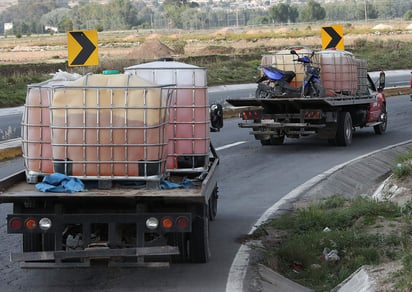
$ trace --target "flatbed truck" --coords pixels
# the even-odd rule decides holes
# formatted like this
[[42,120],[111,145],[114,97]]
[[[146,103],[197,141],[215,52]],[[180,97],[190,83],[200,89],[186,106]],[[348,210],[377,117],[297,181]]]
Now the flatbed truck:
[[[324,86],[327,93],[324,97],[292,96],[285,95],[262,98],[258,88],[256,98],[234,99],[226,99],[231,106],[245,109],[241,114],[242,121],[238,124],[240,128],[251,129],[250,134],[254,135],[255,139],[260,141],[262,145],[280,145],[284,143],[285,137],[296,138],[313,135],[326,140],[332,145],[347,146],[352,143],[353,132],[355,128],[372,127],[377,135],[382,135],[386,130],[388,117],[386,107],[386,101],[384,90],[385,77],[383,71],[378,81],[373,81],[367,73],[365,66],[360,67],[355,63],[353,72],[347,71],[336,73],[339,62],[333,59],[334,63],[328,65],[336,75],[329,76],[333,73],[322,72]],[[345,80],[345,86],[352,85],[353,91],[334,90],[325,86],[327,78],[335,88],[344,86],[336,83],[340,80]],[[352,80],[346,78],[350,73]]]
[[[223,125],[223,113],[220,104],[209,107],[205,69],[177,62],[154,62],[145,64],[143,68],[133,66],[133,74],[119,74],[111,76],[100,74],[83,76],[74,80],[54,80],[39,84],[29,85],[22,125],[22,145],[25,170],[0,180],[0,204],[12,204],[12,211],[7,216],[7,233],[22,235],[22,251],[11,250],[11,261],[20,263],[22,268],[47,268],[88,267],[96,264],[123,267],[146,266],[166,266],[173,262],[207,263],[210,257],[209,222],[215,219],[217,212],[219,158],[210,140],[210,131],[218,131]],[[159,78],[148,81],[149,76]]]

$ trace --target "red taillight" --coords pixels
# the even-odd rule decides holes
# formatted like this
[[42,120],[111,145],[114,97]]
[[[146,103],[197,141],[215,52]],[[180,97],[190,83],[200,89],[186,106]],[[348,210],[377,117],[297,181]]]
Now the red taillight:
[[188,228],[189,222],[188,223],[188,218],[184,217],[178,217],[176,221],[176,224],[179,229],[184,229]]
[[246,112],[242,112],[242,119],[245,120],[256,120],[260,119],[260,113],[257,111],[244,111]]
[[304,114],[304,118],[307,119],[320,119],[321,117],[321,112],[319,111],[311,111],[309,112],[305,112]]
[[28,230],[32,230],[36,228],[37,227],[37,223],[35,219],[31,218],[28,218],[28,220],[27,218],[25,222],[25,226]]
[[162,217],[161,223],[162,227],[166,229],[169,229],[173,227],[173,220],[169,217],[164,217],[163,219]]
[[22,220],[19,218],[12,218],[9,222],[9,228],[13,230],[20,230],[22,228],[23,224]]

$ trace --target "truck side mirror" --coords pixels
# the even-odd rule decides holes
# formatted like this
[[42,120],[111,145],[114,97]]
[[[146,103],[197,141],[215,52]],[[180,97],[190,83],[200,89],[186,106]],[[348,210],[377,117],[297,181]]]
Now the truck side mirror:
[[223,109],[222,105],[218,104],[212,104],[210,107],[210,113],[211,129],[210,127],[211,132],[218,132],[223,126]]
[[383,90],[385,87],[385,72],[381,71],[379,77],[379,83],[378,90]]

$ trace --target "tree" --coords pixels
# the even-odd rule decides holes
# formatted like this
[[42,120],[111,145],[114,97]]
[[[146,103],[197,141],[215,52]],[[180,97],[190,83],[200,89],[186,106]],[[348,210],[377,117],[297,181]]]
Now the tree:
[[291,5],[282,3],[280,4],[269,7],[269,14],[274,22],[277,23],[287,23],[289,19],[289,14],[290,6]]
[[67,8],[57,8],[43,15],[40,19],[41,24],[44,25],[48,25],[57,27],[61,21],[69,17],[71,13],[71,9]]
[[271,18],[267,16],[261,16],[254,18],[254,22],[250,23],[247,24],[250,24],[254,25],[257,24],[267,24],[271,23]]
[[66,17],[59,22],[58,27],[59,31],[68,32],[73,30],[73,23],[71,19],[67,17]]
[[299,18],[299,13],[297,7],[293,6],[290,6],[289,11],[289,21],[293,23],[297,22],[298,16]]
[[269,14],[272,19],[275,23],[281,23],[296,22],[297,16],[298,18],[299,13],[297,8],[288,4],[284,4],[283,3],[273,6],[271,6],[269,10]]
[[403,15],[404,20],[412,20],[412,10],[409,10],[405,12],[404,17]]
[[[367,2],[366,1],[366,6],[365,4],[358,6],[357,14],[358,18],[356,19],[366,19],[364,20],[370,19],[374,19],[378,18],[378,12],[375,7],[371,3]],[[366,17],[365,15],[366,12]]]
[[148,7],[142,2],[144,6],[138,7],[137,10],[138,12],[136,17],[137,17],[138,26],[141,27],[149,28],[153,28],[154,18],[154,13],[152,9]]
[[395,6],[392,0],[381,0],[378,6],[377,7],[379,18],[390,19],[396,18],[397,16],[397,11]]
[[21,2],[19,1],[17,5],[14,5],[3,11],[2,15],[1,20],[5,22],[12,22],[18,34],[42,33],[42,25],[32,25],[33,22],[38,24],[41,16],[47,13],[56,8],[55,0],[33,0],[31,1],[27,1]]
[[[183,28],[183,22],[185,22],[182,16],[185,12],[188,9],[197,8],[195,9],[199,8],[199,4],[196,2],[189,2],[186,0],[165,0],[163,4],[163,7],[166,13],[166,17],[171,21],[169,23],[173,26],[177,28]],[[194,9],[192,12],[196,12]]]
[[[108,15],[111,15],[115,21],[120,27],[117,28],[128,29],[134,26],[137,26],[138,22],[137,21],[137,16],[138,12],[132,4],[130,0],[111,0],[107,7],[108,11]],[[110,19],[107,20],[110,21]]]
[[[89,4],[75,6],[72,10],[71,18],[73,23],[73,29],[89,29],[93,28],[96,23],[101,22],[106,22],[107,13],[105,11],[104,6],[96,3],[87,3]],[[109,28],[110,23],[105,23],[105,29]]]
[[178,28],[183,28],[183,18],[182,16],[184,13],[188,8],[185,6],[173,5],[167,4],[169,5],[164,5],[164,9],[166,13],[166,17],[168,18],[168,26],[172,26]]
[[307,4],[303,6],[299,14],[300,16],[300,20],[304,22],[311,22],[315,21],[322,20],[326,17],[326,12],[324,8],[317,2],[313,0],[309,0]]

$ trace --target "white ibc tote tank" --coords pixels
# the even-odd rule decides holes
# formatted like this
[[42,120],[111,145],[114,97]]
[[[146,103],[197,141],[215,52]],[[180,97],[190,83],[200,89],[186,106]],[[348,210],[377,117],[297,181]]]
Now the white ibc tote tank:
[[209,113],[209,104],[207,90],[207,76],[206,68],[180,62],[172,61],[155,61],[147,63],[131,66],[124,69],[126,74],[132,74],[160,85],[169,84],[175,84],[176,93],[171,102],[170,106],[168,131],[169,135],[167,170],[172,171],[192,171],[194,172],[203,171],[207,169],[210,142],[209,127],[210,118]]

